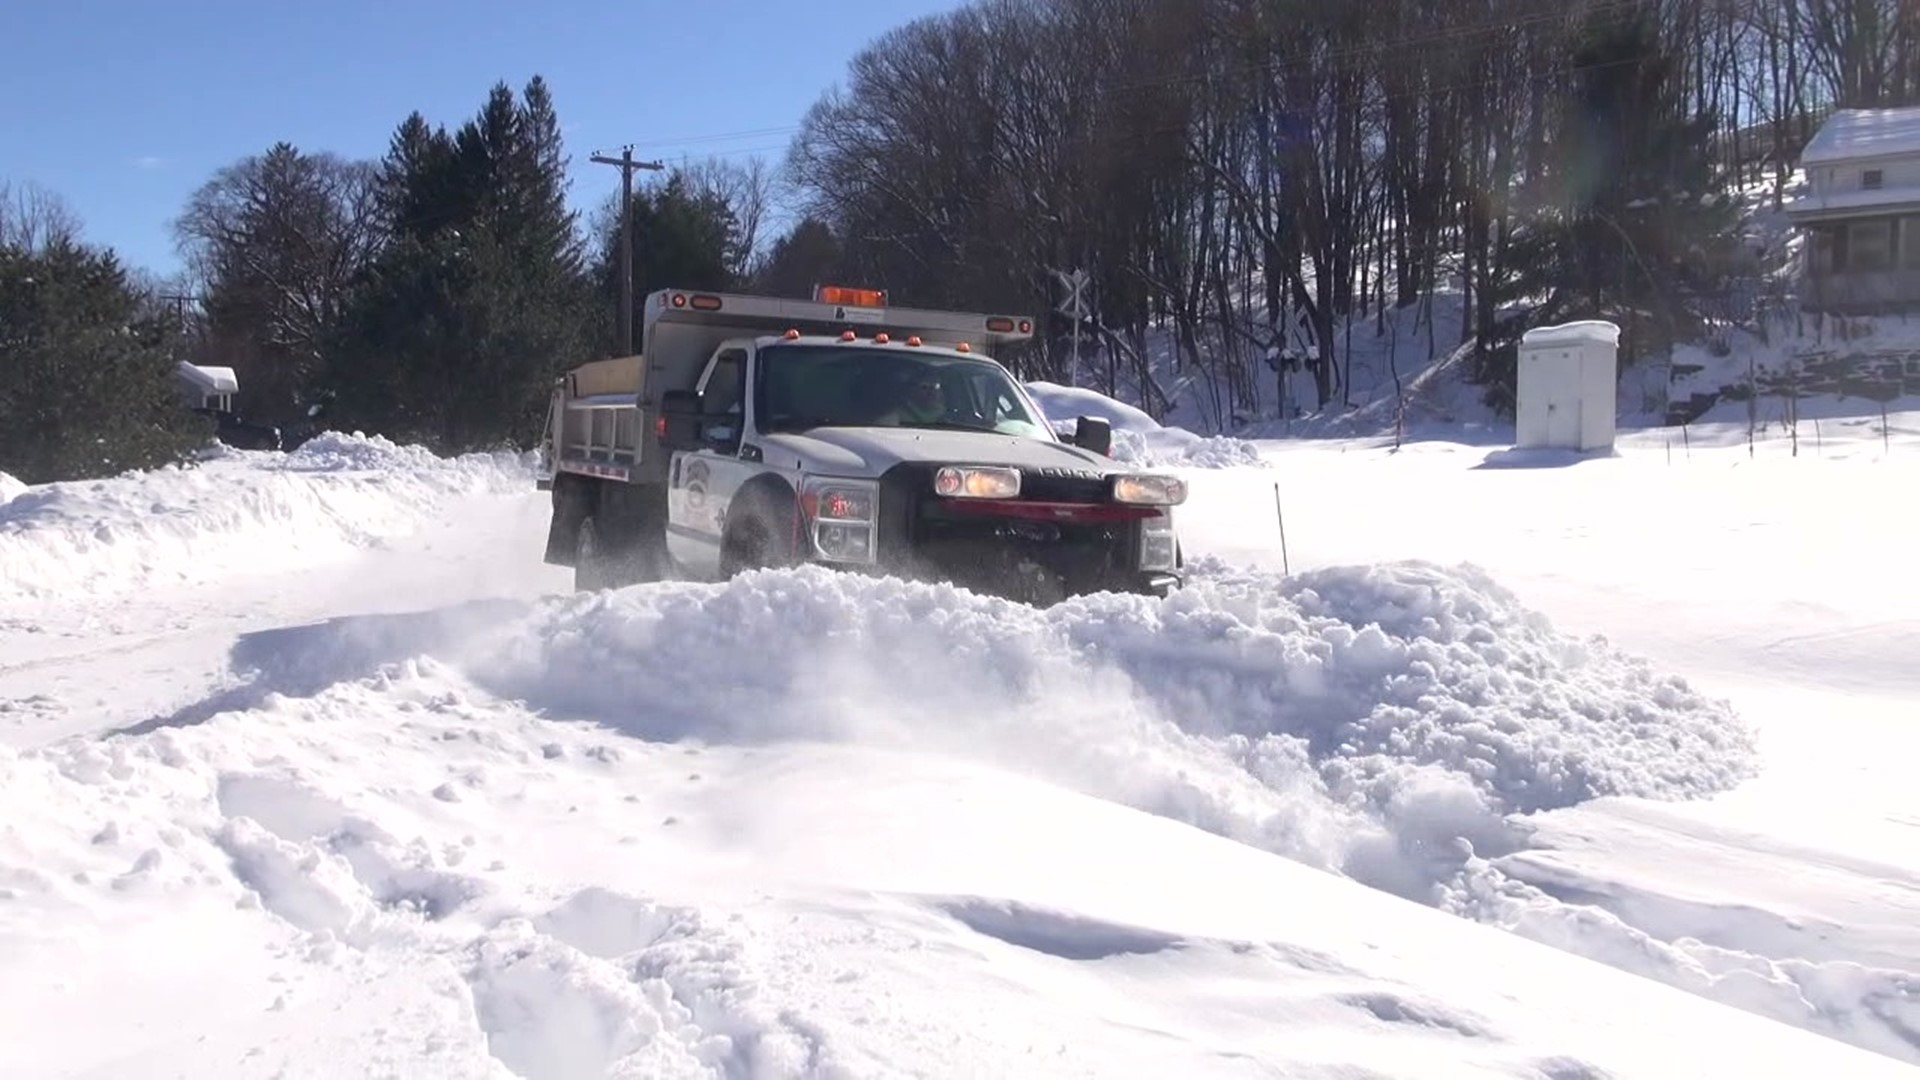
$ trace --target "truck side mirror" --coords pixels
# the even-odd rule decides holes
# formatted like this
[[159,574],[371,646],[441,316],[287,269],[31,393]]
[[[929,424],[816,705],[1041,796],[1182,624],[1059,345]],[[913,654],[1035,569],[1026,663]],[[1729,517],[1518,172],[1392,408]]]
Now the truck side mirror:
[[663,393],[660,406],[663,429],[659,441],[668,450],[691,450],[702,448],[700,402],[696,393],[686,390],[670,390]]
[[1106,419],[1083,415],[1078,417],[1072,439],[1072,444],[1105,456],[1110,456],[1112,441],[1111,423]]

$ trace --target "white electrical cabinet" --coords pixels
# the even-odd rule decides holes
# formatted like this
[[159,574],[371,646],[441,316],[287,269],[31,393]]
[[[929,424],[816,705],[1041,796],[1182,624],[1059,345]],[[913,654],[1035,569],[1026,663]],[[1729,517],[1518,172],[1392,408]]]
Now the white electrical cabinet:
[[1606,321],[1584,321],[1527,330],[1519,346],[1516,392],[1516,448],[1568,449],[1583,452],[1613,449],[1616,432],[1619,326]]

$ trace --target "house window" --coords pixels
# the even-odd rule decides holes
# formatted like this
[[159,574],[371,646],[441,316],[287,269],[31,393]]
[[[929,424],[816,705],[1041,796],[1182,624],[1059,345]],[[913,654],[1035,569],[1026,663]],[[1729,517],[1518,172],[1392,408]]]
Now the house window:
[[1884,174],[1882,169],[1863,170],[1862,177],[1862,190],[1880,190],[1884,183]]
[[1845,269],[1850,272],[1873,272],[1890,270],[1893,265],[1893,234],[1891,219],[1850,223],[1847,227],[1846,238]]
[[1902,266],[1908,270],[1920,270],[1920,215],[1906,216],[1902,224]]

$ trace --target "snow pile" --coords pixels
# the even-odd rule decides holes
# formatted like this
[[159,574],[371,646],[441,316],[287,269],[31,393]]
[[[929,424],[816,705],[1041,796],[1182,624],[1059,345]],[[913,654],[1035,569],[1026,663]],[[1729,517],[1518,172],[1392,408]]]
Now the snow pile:
[[[1863,1055],[1415,906],[1173,823],[950,756],[803,742],[772,748],[650,744],[595,725],[549,721],[479,692],[443,664],[412,660],[369,679],[152,734],[0,755],[0,950],[18,977],[0,981],[0,1042],[18,1074],[130,1074],[159,1059],[192,1076],[328,1074],[708,1077],[1368,1074],[1616,1076],[1751,1074],[1769,1064],[1797,1074],[1893,1075]],[[637,598],[627,593],[575,607],[574,629],[586,633]],[[766,580],[732,597],[745,608],[795,598]],[[1066,702],[1045,696],[1025,719],[1044,730]],[[826,610],[832,591],[821,576],[800,587]]]
[[0,505],[4,505],[16,497],[24,493],[29,489],[27,485],[10,474],[0,470]]
[[1265,464],[1255,443],[1222,436],[1204,436],[1179,428],[1164,427],[1140,409],[1089,389],[1067,387],[1042,380],[1024,384],[1039,405],[1055,432],[1067,437],[1073,433],[1078,417],[1083,415],[1107,420],[1113,428],[1113,455],[1115,459],[1144,467],[1217,469]]
[[204,581],[299,567],[407,533],[461,495],[522,493],[531,487],[531,469],[514,454],[471,454],[448,461],[418,447],[400,447],[382,437],[324,434],[289,454],[229,451],[192,465],[93,481],[42,484],[0,505],[0,597],[70,597],[74,592],[113,593],[183,581]]
[[1753,771],[1752,734],[1723,706],[1599,643],[1565,638],[1476,571],[1405,564],[1203,579],[1168,600],[1103,594],[1039,610],[943,587],[839,576],[823,571],[748,576],[723,586],[676,586],[599,595],[552,605],[466,649],[462,663],[479,685],[560,717],[595,719],[642,738],[756,745],[789,740],[847,741],[975,756],[1406,892],[1430,884],[1435,845],[1466,839],[1475,851],[1510,844],[1501,816],[1620,794],[1680,799],[1726,789]]

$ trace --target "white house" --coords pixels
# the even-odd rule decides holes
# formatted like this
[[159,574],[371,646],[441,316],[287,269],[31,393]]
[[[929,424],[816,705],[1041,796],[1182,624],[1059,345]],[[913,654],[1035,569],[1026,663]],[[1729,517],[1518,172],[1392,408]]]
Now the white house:
[[237,376],[232,368],[201,366],[182,361],[175,368],[175,379],[183,405],[192,409],[204,408],[224,412],[232,411],[232,395],[238,392]]
[[1808,310],[1856,314],[1920,311],[1920,106],[1911,108],[1836,110],[1809,141],[1799,158],[1809,180],[1807,194],[1784,207],[1788,216],[1806,235],[1802,304]]

